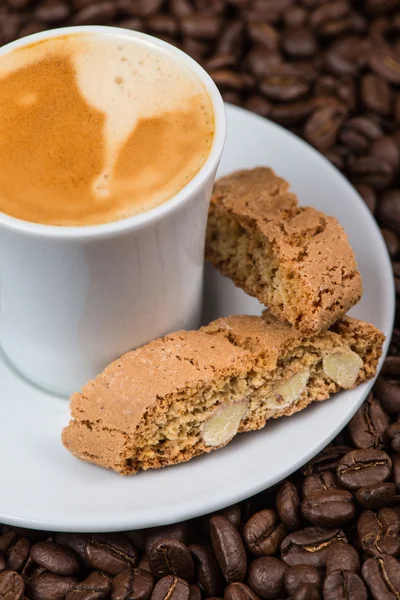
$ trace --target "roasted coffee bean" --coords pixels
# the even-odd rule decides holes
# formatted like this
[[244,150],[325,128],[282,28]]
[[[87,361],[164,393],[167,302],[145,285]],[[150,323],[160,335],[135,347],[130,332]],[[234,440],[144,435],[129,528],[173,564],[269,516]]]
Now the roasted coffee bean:
[[85,555],[88,562],[93,569],[97,569],[110,575],[116,575],[127,568],[136,566],[138,561],[138,554],[136,549],[132,543],[126,538],[112,534],[105,534],[101,535],[97,534],[90,537],[85,548]]
[[355,187],[367,206],[373,214],[375,213],[377,202],[376,194],[372,187],[365,184],[359,184],[354,186]]
[[5,600],[21,600],[24,595],[25,586],[22,577],[18,573],[11,571],[3,571],[0,575],[0,597]]
[[385,481],[389,478],[392,464],[390,458],[384,451],[375,449],[358,449],[350,452],[343,457],[337,467],[337,474],[340,484],[351,490],[356,490],[364,486]]
[[196,584],[190,584],[189,587],[189,600],[202,600],[202,596],[201,591],[198,585]]
[[379,556],[383,554],[389,554],[397,556],[400,552],[400,518],[394,511],[389,508],[383,508],[376,513],[368,510],[362,513],[359,518],[357,524],[359,539],[362,548],[365,553],[370,556]]
[[[374,390],[381,403],[384,410],[389,414],[393,414],[400,413],[400,381],[387,379],[380,377],[375,384]],[[380,200],[380,213],[382,210],[382,203],[386,200],[387,204],[391,201],[392,197],[388,195],[392,193],[391,191],[386,194],[383,194]],[[399,232],[400,230],[400,191],[398,192],[393,192],[393,196],[393,201],[398,201],[399,207]],[[396,223],[392,221],[392,223],[387,225],[395,227]],[[389,213],[387,213],[388,218],[387,219],[389,222]]]
[[254,556],[272,555],[276,553],[286,535],[286,528],[280,521],[277,514],[271,509],[267,509],[259,512],[252,516],[247,522],[244,527],[243,534],[243,538],[248,549]]
[[336,467],[343,456],[351,451],[353,448],[346,446],[328,446],[302,468],[302,472],[306,477],[314,474],[318,474],[324,471],[331,470],[336,471]]
[[352,494],[346,490],[334,489],[316,492],[310,495],[304,500],[301,506],[304,517],[311,523],[316,526],[325,527],[341,526],[350,521],[355,516],[355,505]]
[[95,3],[83,8],[74,15],[73,20],[73,25],[81,25],[94,24],[101,25],[109,23],[115,16],[115,6],[111,0],[103,0]]
[[400,454],[396,454],[391,456],[392,462],[392,475],[393,481],[396,487],[396,491],[398,495],[400,492]]
[[309,583],[304,583],[297,588],[291,597],[291,600],[321,600],[321,594],[319,588],[313,584]]
[[182,18],[194,13],[194,8],[190,1],[191,0],[169,0],[169,7],[171,12],[175,17]]
[[391,91],[387,82],[373,73],[366,73],[361,80],[361,96],[364,107],[367,109],[382,115],[387,115],[391,109]]
[[207,548],[197,544],[188,546],[193,558],[195,569],[195,579],[201,589],[205,595],[205,597],[217,596],[223,592],[224,583],[222,573],[213,553]]
[[343,541],[338,541],[331,543],[327,551],[326,568],[327,575],[338,570],[346,570],[358,573],[360,570],[360,556],[353,546]]
[[74,577],[66,577],[55,574],[55,573],[46,572],[30,578],[27,583],[26,588],[28,597],[32,600],[63,600],[67,594],[79,581]]
[[248,23],[247,31],[248,35],[252,42],[265,48],[269,51],[273,52],[278,50],[279,44],[279,36],[276,30],[269,24],[256,21],[252,21]]
[[[105,600],[108,598],[110,590],[110,581],[107,576],[94,570],[85,580],[72,587],[65,596],[65,600]],[[119,596],[124,599],[128,600],[128,596]]]
[[377,190],[382,190],[388,187],[393,182],[393,167],[383,159],[373,156],[361,156],[363,157],[354,158],[349,165],[349,171],[351,179],[354,183],[364,183],[371,186]]
[[7,558],[7,568],[15,571],[20,572],[23,568],[27,561],[29,557],[31,545],[29,539],[25,537],[22,537],[18,539],[8,548],[6,556]]
[[305,26],[288,26],[282,33],[281,43],[284,50],[289,56],[297,57],[310,57],[314,55],[316,51],[317,43],[314,35],[311,29]]
[[291,482],[287,481],[280,486],[276,499],[276,506],[278,514],[284,526],[290,530],[300,527],[300,499],[296,487]]
[[64,533],[57,533],[54,539],[55,543],[65,546],[75,552],[80,558],[83,564],[89,567],[89,563],[87,561],[85,550],[86,546],[89,536],[84,534]]
[[[184,544],[186,544],[188,537],[188,526],[186,522],[165,526],[152,528],[146,531],[144,535],[144,548],[148,554],[149,549],[154,543],[164,539],[172,539],[177,540]],[[135,539],[131,538],[135,546],[136,546]]]
[[400,58],[387,44],[382,44],[381,46],[375,47],[369,56],[369,66],[376,74],[386,81],[397,85],[400,84]]
[[333,541],[346,540],[344,532],[337,528],[330,528],[308,527],[301,530],[291,533],[286,537],[281,546],[281,556],[283,561],[289,566],[298,565],[307,565],[317,567],[324,567],[326,563],[328,547]]
[[272,108],[271,103],[262,96],[258,94],[254,94],[247,98],[245,104],[245,108],[251,111],[259,114],[265,117],[268,116]]
[[154,588],[151,596],[151,600],[189,600],[190,592],[189,584],[184,579],[170,575],[167,575],[157,582]]
[[278,599],[285,595],[284,577],[288,567],[282,561],[272,557],[262,557],[256,559],[250,564],[248,572],[247,583],[252,590],[263,600]]
[[324,600],[368,600],[368,594],[364,583],[360,576],[351,571],[343,570],[335,571],[329,574],[324,581],[323,592]]
[[286,64],[274,66],[269,68],[270,73],[263,78],[259,85],[261,91],[269,100],[278,101],[286,101],[295,100],[305,95],[309,91],[310,84],[298,68],[296,69]]
[[363,508],[370,509],[378,509],[390,505],[390,504],[396,493],[396,487],[394,483],[390,482],[382,482],[363,487],[356,492],[355,497],[357,501]]
[[393,169],[397,169],[399,167],[400,159],[400,152],[397,145],[393,139],[388,136],[384,136],[373,141],[370,148],[370,155],[379,158],[383,160],[390,165]]
[[379,400],[374,397],[371,393],[354,416],[348,425],[348,429],[352,443],[357,448],[382,448],[385,441],[385,432],[390,423],[389,416],[385,413]]
[[257,595],[245,584],[242,582],[236,582],[228,585],[225,591],[224,596],[224,600],[259,600]]
[[296,565],[289,568],[285,573],[284,580],[286,592],[292,597],[297,588],[304,584],[309,583],[318,587],[318,588],[322,586],[323,578],[320,571],[314,567],[303,565]]
[[80,569],[80,563],[76,554],[71,550],[58,544],[51,542],[40,542],[31,547],[30,556],[35,563],[46,570],[59,575],[68,576],[74,575],[78,573]]
[[400,252],[400,240],[398,236],[394,232],[389,229],[385,228],[381,228],[381,233],[384,239],[390,256],[393,258]]
[[17,541],[17,536],[15,532],[11,530],[4,532],[0,537],[0,551],[4,553]]
[[182,578],[189,582],[193,581],[194,573],[194,565],[192,557],[188,548],[179,540],[166,538],[168,539],[160,539],[152,543],[147,547],[147,551],[150,568],[153,575],[158,579],[169,574],[177,576]]
[[240,535],[234,525],[225,517],[221,515],[216,515],[210,519],[210,528],[213,550],[226,581],[230,583],[237,581],[241,581],[245,578],[247,567],[247,563],[246,552],[242,541]]
[[214,38],[218,32],[220,27],[220,22],[218,18],[212,15],[202,14],[192,14],[182,19],[181,23],[182,33],[186,36],[197,39],[203,39],[208,40]]
[[2,572],[7,569],[5,568],[7,567],[6,560],[3,553],[0,553],[0,572]]
[[376,139],[382,137],[384,131],[374,121],[365,117],[355,117],[347,121],[341,132],[339,137],[341,141],[355,153],[360,154],[367,154],[372,143]]
[[378,558],[370,558],[365,561],[362,568],[362,574],[372,595],[375,600],[395,600],[400,597],[400,562],[391,556],[385,555]]
[[338,486],[337,478],[335,473],[331,471],[324,471],[315,475],[310,475],[304,479],[303,486],[303,495],[305,499],[312,494],[316,492],[337,488]]
[[112,580],[111,589],[111,600],[147,600],[150,598],[154,585],[154,579],[152,575],[149,571],[139,568],[135,569],[126,569],[120,573]]

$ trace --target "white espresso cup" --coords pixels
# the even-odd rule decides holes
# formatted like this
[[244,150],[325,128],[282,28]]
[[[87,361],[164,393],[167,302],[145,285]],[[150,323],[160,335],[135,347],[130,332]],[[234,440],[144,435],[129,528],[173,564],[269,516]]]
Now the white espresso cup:
[[0,343],[8,360],[27,379],[52,393],[68,395],[96,376],[110,362],[123,353],[171,331],[198,327],[201,315],[205,234],[210,196],[225,139],[226,121],[223,101],[212,79],[194,60],[173,46],[145,34],[111,27],[82,26],[38,33],[4,46],[0,50],[0,60],[5,53],[57,36],[85,33],[122,38],[138,38],[166,49],[193,72],[203,84],[212,102],[215,124],[213,144],[206,162],[193,179],[173,197],[157,207],[123,220],[97,225],[74,227],[58,227],[19,220],[0,212]]

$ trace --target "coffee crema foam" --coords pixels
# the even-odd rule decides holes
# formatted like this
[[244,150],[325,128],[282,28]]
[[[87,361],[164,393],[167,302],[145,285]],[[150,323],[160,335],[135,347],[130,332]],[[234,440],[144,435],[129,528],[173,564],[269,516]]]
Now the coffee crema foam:
[[211,101],[201,81],[186,66],[167,51],[142,40],[95,35],[74,35],[53,38],[10,52],[0,58],[0,211],[17,218],[38,223],[63,226],[81,226],[112,222],[146,211],[170,199],[190,181],[204,164],[212,146],[214,131],[214,117]]

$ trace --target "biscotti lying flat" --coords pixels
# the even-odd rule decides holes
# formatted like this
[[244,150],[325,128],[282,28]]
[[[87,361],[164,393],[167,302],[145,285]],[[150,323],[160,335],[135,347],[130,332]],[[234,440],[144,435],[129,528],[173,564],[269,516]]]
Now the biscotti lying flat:
[[77,457],[127,475],[142,469],[157,468],[182,462],[225,445],[239,432],[262,428],[267,420],[300,411],[313,401],[321,401],[342,388],[351,388],[374,376],[384,337],[373,325],[346,317],[336,323],[329,331],[313,336],[307,336],[265,314],[264,318],[253,316],[234,316],[218,320],[197,331],[183,331],[171,334],[126,354],[106,368],[104,372],[71,397],[72,420],[63,433],[63,444]]
[[305,333],[313,333],[326,329],[358,302],[362,293],[362,284],[354,256],[345,232],[335,218],[327,216],[310,207],[299,207],[296,196],[290,192],[288,183],[279,177],[269,168],[258,168],[248,171],[239,171],[222,179],[215,184],[209,215],[206,248],[206,258],[225,275],[231,278],[237,286],[260,301],[279,319],[287,322]]

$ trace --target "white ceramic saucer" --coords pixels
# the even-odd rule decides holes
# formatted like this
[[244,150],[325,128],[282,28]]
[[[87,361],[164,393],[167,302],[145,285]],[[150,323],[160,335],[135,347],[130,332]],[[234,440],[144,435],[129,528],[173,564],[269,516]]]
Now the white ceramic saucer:
[[[298,415],[268,424],[262,431],[240,435],[223,449],[185,464],[127,478],[77,460],[64,449],[60,440],[60,431],[68,423],[68,401],[47,394],[29,384],[14,371],[0,353],[0,522],[34,528],[69,531],[108,531],[138,528],[168,523],[200,515],[241,500],[270,486],[294,471],[331,440],[350,419],[369,391],[371,383],[338,395],[329,401],[310,407]],[[374,323],[389,337],[394,313],[394,290],[389,258],[377,226],[363,202],[341,174],[313,149],[280,127],[236,107],[228,106],[228,138],[220,170],[221,175],[240,168],[269,165],[290,181],[300,200],[338,218],[349,235],[364,281],[364,298],[350,314]],[[260,314],[261,306],[211,269],[207,269],[205,293],[205,321],[224,315],[241,313]]]

